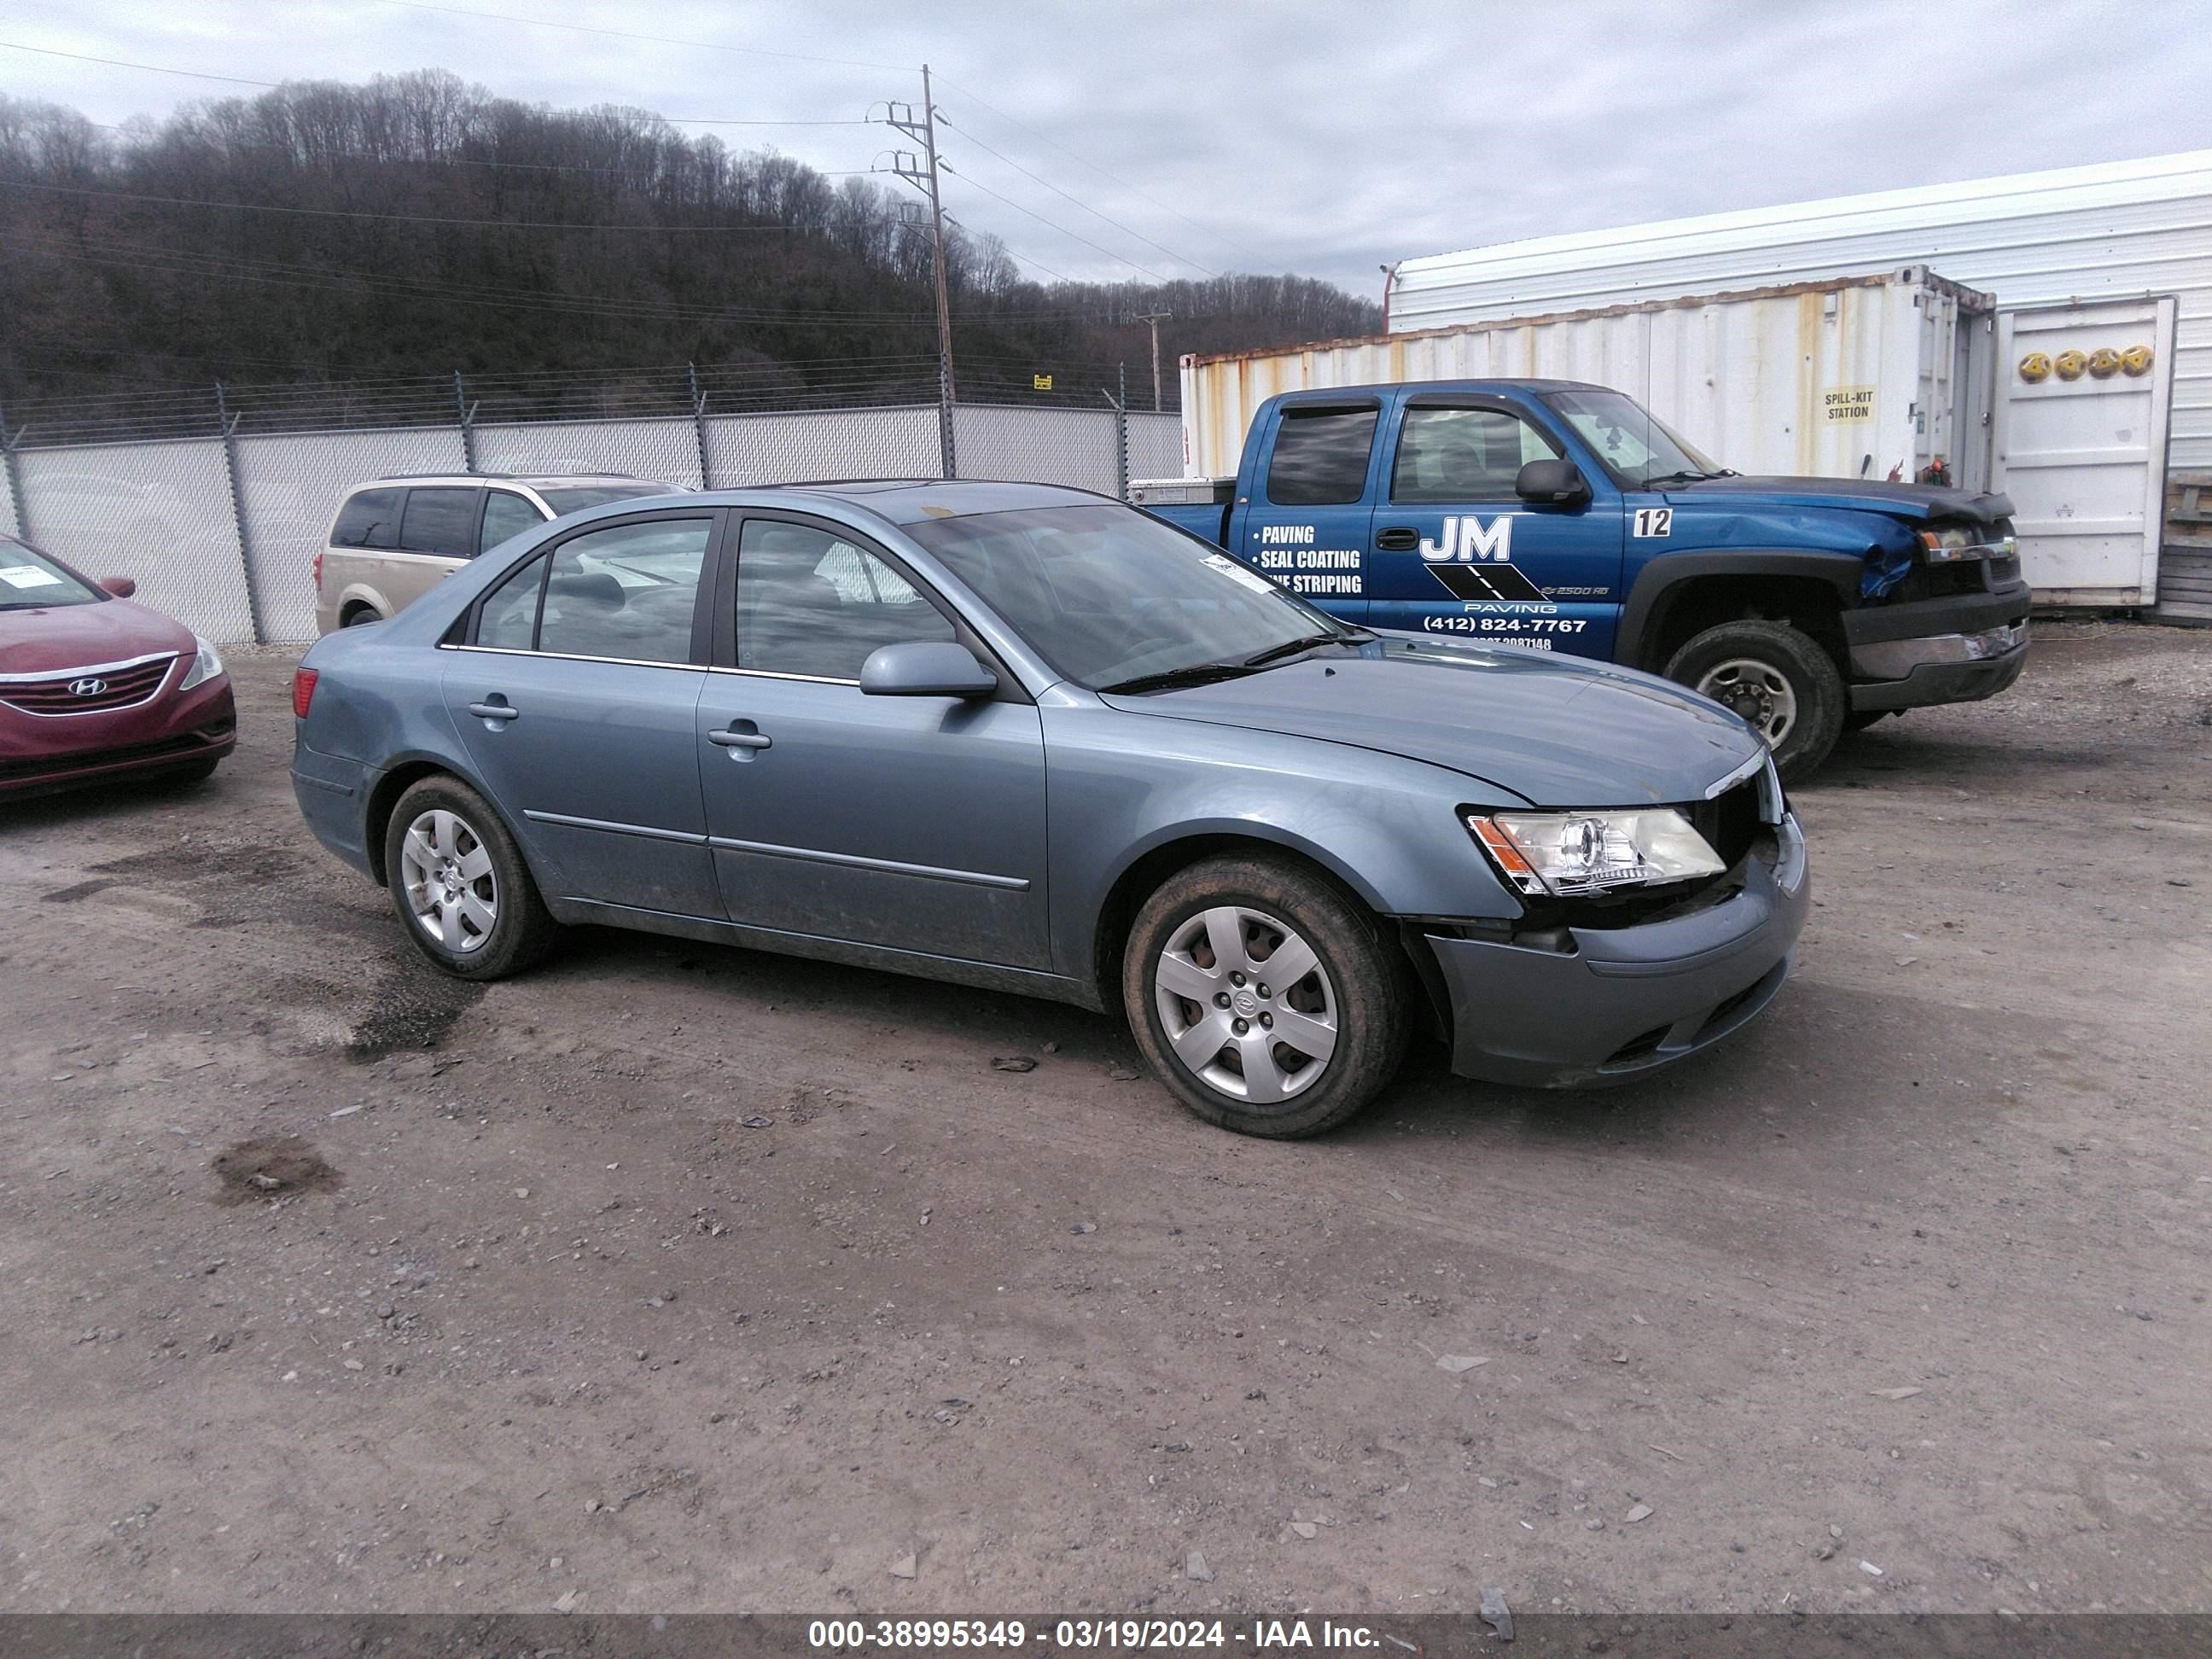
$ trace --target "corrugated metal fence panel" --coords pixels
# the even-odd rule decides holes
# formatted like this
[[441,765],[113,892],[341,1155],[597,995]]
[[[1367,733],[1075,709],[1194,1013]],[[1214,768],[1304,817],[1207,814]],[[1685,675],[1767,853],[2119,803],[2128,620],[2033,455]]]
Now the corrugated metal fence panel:
[[1132,478],[1158,478],[1181,476],[1183,465],[1181,416],[1164,413],[1132,413],[1129,416],[1129,469]]
[[489,472],[618,472],[696,490],[702,486],[696,428],[692,420],[678,418],[483,424],[472,428],[478,469]]
[[961,405],[956,410],[957,465],[963,477],[1055,483],[1114,495],[1118,494],[1116,416],[1110,409],[996,408]]
[[835,478],[937,477],[942,475],[938,406],[931,405],[783,413],[712,416],[708,421],[709,459],[714,486],[726,488]]
[[23,451],[18,458],[24,485],[26,527],[33,540],[95,578],[125,574],[137,581],[140,599],[217,643],[252,640],[252,622],[222,441],[211,439]]
[[248,565],[264,635],[270,641],[300,642],[314,638],[312,566],[344,491],[359,482],[394,474],[461,471],[465,464],[459,434],[452,427],[252,436],[236,440],[239,480],[246,527]]
[[1992,293],[2005,307],[2170,293],[2179,300],[2171,453],[2175,465],[2212,465],[2212,150],[2134,161],[1802,204],[1530,240],[1404,261],[1399,268],[1389,308],[1394,329],[1422,330],[1515,315],[1809,280],[1831,275],[1925,264],[1955,282]]

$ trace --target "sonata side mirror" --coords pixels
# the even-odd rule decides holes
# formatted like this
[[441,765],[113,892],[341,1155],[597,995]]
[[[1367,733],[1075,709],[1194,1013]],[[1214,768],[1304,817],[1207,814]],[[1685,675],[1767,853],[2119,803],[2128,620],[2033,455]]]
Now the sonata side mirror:
[[1591,493],[1589,484],[1575,464],[1564,459],[1543,459],[1525,463],[1516,476],[1516,494],[1531,504],[1577,507],[1590,500]]
[[895,696],[939,696],[967,699],[987,697],[997,691],[999,677],[960,644],[943,641],[918,641],[881,647],[868,656],[860,670],[860,688],[865,695]]
[[112,596],[122,599],[132,598],[137,590],[135,580],[125,576],[112,576],[100,580],[99,586]]

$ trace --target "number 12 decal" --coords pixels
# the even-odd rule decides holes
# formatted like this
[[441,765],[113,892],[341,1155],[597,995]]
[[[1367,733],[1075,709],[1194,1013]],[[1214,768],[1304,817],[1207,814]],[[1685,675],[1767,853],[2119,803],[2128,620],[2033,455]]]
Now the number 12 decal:
[[1646,508],[1637,510],[1634,518],[1632,533],[1635,538],[1668,538],[1671,533],[1672,508]]

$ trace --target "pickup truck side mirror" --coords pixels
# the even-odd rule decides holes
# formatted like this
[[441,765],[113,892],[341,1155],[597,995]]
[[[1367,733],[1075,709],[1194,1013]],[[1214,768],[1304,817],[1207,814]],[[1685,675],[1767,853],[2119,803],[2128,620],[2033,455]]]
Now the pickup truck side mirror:
[[1516,476],[1516,492],[1520,498],[1533,504],[1573,507],[1585,503],[1592,497],[1589,486],[1575,463],[1563,459],[1543,459],[1525,463]]
[[998,689],[998,676],[961,644],[944,641],[916,641],[878,647],[862,664],[859,685],[865,695],[896,696],[926,696],[972,699],[991,696]]

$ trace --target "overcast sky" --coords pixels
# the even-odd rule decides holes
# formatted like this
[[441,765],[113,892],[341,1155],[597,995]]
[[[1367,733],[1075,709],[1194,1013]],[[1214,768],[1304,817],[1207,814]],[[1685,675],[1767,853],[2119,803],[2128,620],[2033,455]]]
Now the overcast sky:
[[[967,225],[999,233],[1032,273],[1109,280],[1233,270],[1297,270],[1377,293],[1382,261],[1559,232],[2212,146],[2212,5],[2189,3],[1882,0],[1817,4],[1764,0],[1601,4],[1304,0],[1218,6],[1191,0],[472,0],[451,9],[380,0],[0,0],[0,41],[273,82],[443,67],[514,98],[568,106],[618,101],[678,116],[755,120],[857,120],[884,99],[920,100],[919,64],[938,73],[949,209]],[[0,91],[65,103],[108,124],[248,88],[0,48]],[[693,126],[741,147],[772,145],[828,171],[867,169],[891,139],[880,127]],[[713,46],[588,33],[506,14]]]

